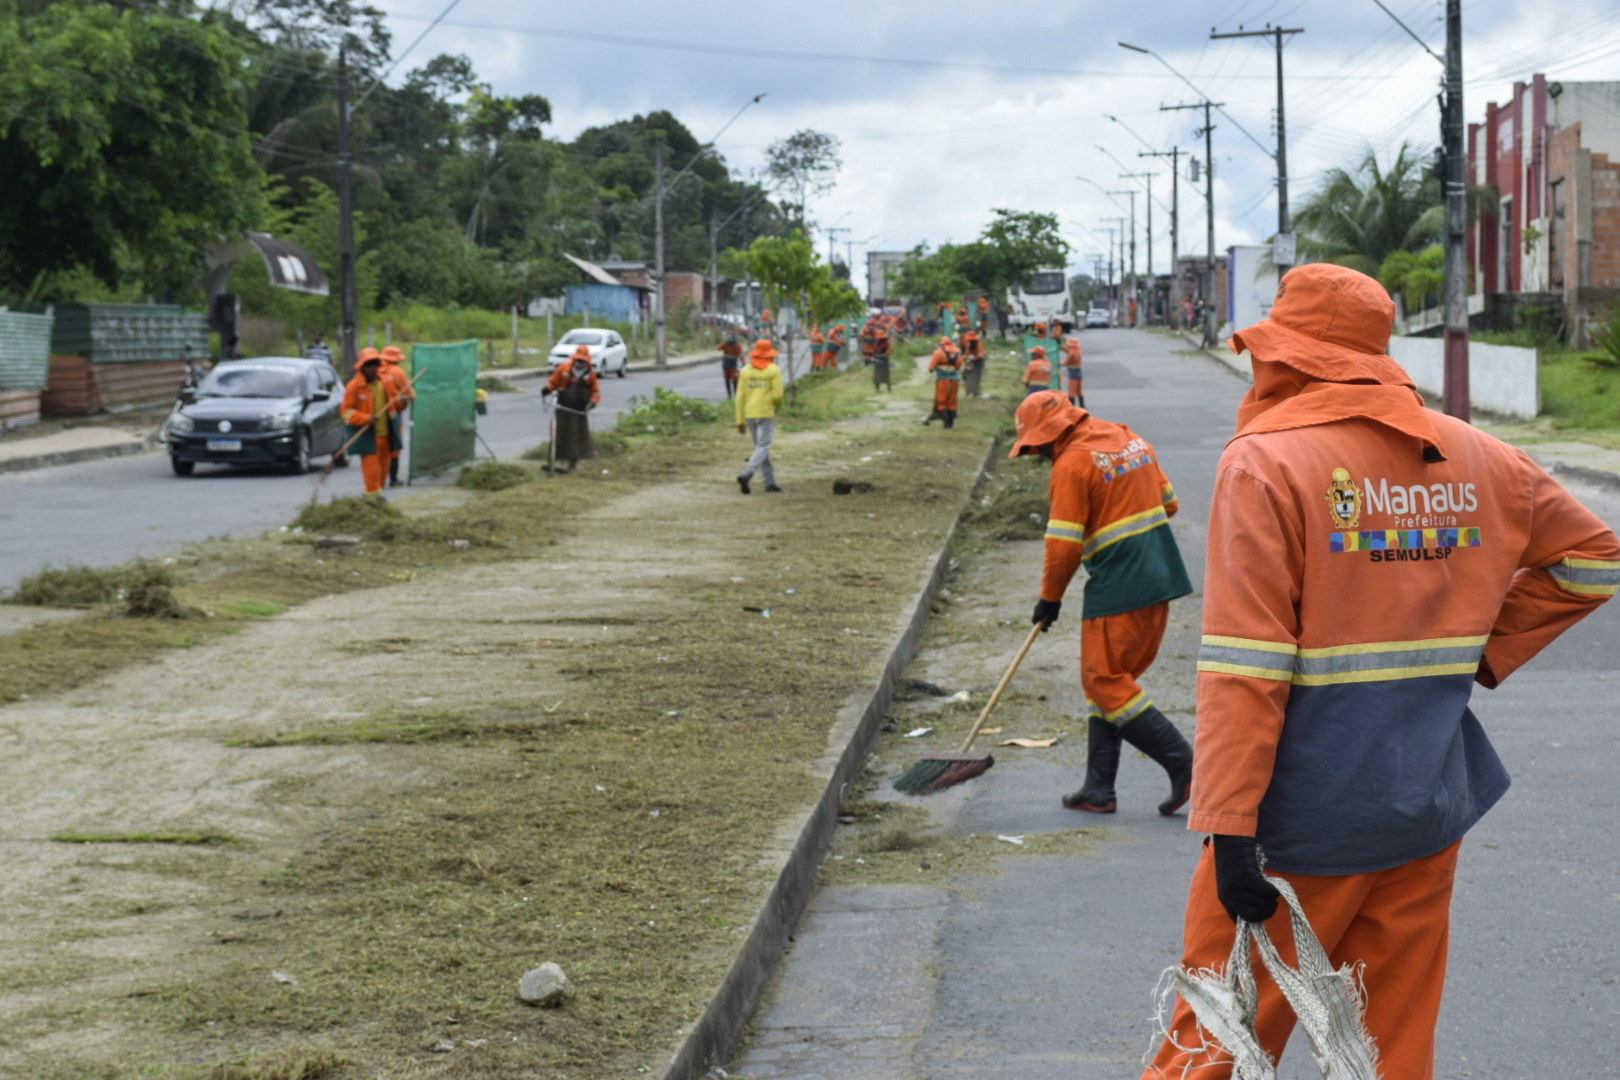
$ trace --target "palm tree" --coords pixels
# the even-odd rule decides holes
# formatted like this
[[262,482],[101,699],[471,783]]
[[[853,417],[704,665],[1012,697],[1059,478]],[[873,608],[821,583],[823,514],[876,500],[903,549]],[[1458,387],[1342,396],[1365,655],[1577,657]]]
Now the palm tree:
[[1420,251],[1443,237],[1444,211],[1440,185],[1431,165],[1404,143],[1387,169],[1381,167],[1371,148],[1353,170],[1330,169],[1323,184],[1306,199],[1294,218],[1303,260],[1337,263],[1376,277],[1385,260],[1396,251]]

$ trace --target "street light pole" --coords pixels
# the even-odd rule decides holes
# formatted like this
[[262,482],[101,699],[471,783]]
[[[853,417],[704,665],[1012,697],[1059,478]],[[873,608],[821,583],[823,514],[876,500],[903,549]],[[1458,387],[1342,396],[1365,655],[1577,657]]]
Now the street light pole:
[[339,117],[338,176],[340,252],[340,348],[342,359],[341,371],[346,379],[356,370],[357,354],[358,306],[355,245],[353,227],[352,164],[350,123],[352,112],[348,100],[348,71],[345,45],[340,47],[338,71],[338,111]]
[[1149,172],[1136,173],[1126,172],[1120,174],[1120,178],[1134,178],[1143,179],[1146,186],[1146,220],[1145,224],[1146,234],[1146,276],[1148,280],[1147,295],[1151,296],[1157,290],[1152,267],[1153,246],[1152,199],[1152,184],[1153,174]]
[[1273,260],[1280,273],[1293,264],[1293,247],[1289,220],[1286,154],[1286,135],[1284,105],[1283,59],[1284,36],[1305,32],[1302,28],[1285,29],[1281,27],[1272,27],[1268,25],[1266,29],[1258,31],[1243,31],[1240,25],[1239,32],[1217,33],[1211,28],[1210,40],[1261,37],[1273,37],[1275,43],[1277,83],[1277,145],[1273,157],[1276,163],[1278,179],[1278,231],[1274,249]]
[[[1172,162],[1172,198],[1170,206],[1171,222],[1170,227],[1171,255],[1169,304],[1173,310],[1179,299],[1179,252],[1178,248],[1179,230],[1179,148],[1173,147],[1170,152],[1151,151],[1139,152],[1139,157],[1169,157]],[[1167,311],[1167,322],[1174,324],[1171,311]]]
[[[1129,297],[1132,305],[1128,310],[1133,328],[1136,324],[1136,310],[1139,306],[1139,281],[1136,269],[1136,210],[1135,197],[1137,193],[1133,190],[1108,192],[1112,194],[1123,195],[1130,197],[1129,236]],[[1122,262],[1125,255],[1122,250]]]
[[1200,108],[1204,109],[1205,123],[1202,131],[1205,141],[1206,151],[1204,164],[1205,168],[1207,229],[1206,236],[1206,262],[1204,291],[1205,309],[1203,336],[1203,347],[1212,347],[1215,342],[1215,291],[1214,219],[1212,140],[1213,127],[1209,111],[1218,105],[1206,99],[1202,103],[1167,106],[1161,105],[1161,111],[1172,111]]

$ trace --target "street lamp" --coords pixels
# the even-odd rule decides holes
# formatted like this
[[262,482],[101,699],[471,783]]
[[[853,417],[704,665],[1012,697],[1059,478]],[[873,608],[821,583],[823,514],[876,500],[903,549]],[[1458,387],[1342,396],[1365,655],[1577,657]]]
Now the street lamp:
[[655,147],[655,185],[654,189],[655,231],[655,314],[657,367],[667,367],[667,338],[664,255],[665,245],[663,206],[666,195],[691,169],[702,156],[714,147],[718,140],[747,109],[767,96],[763,91],[745,103],[708,142],[701,146],[688,162],[667,184],[663,181],[664,145],[661,140]]

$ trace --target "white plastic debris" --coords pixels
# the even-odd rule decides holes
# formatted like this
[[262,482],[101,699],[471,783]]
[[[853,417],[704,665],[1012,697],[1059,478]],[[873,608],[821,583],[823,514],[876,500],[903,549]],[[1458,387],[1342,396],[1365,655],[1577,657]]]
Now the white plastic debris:
[[936,730],[932,727],[920,727],[906,733],[904,737],[909,738],[915,738],[927,735]]
[[1022,835],[1011,836],[998,834],[997,839],[1006,842],[1016,845],[1021,846],[1025,844],[1025,837]]

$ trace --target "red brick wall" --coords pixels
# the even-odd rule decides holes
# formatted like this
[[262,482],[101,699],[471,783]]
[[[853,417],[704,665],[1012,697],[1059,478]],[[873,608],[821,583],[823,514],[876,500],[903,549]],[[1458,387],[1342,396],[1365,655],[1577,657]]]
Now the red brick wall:
[[699,308],[703,306],[705,290],[705,281],[702,275],[694,273],[666,272],[665,295],[666,311],[673,313],[679,306],[683,299],[688,299]]
[[1592,153],[1591,157],[1592,225],[1591,286],[1602,288],[1620,287],[1620,162],[1611,162],[1607,154]]
[[1552,207],[1562,207],[1564,217],[1549,222],[1552,235],[1549,239],[1557,264],[1549,267],[1549,288],[1558,291],[1575,287],[1578,282],[1578,267],[1576,237],[1578,209],[1576,202],[1575,152],[1580,146],[1580,127],[1578,123],[1551,134],[1548,141],[1548,179],[1553,188]]

